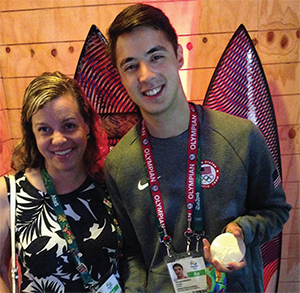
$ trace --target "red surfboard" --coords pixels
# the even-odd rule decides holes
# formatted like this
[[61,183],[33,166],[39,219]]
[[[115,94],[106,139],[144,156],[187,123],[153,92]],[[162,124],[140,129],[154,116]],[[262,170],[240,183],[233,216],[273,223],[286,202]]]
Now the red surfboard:
[[[205,97],[203,105],[206,107],[224,112],[250,120],[258,126],[264,136],[277,167],[279,176],[274,184],[281,184],[281,166],[279,142],[276,120],[271,96],[268,85],[260,60],[249,35],[244,25],[240,25],[228,44],[216,68]],[[282,235],[280,233],[271,241],[261,247],[264,269],[264,292],[276,292],[278,286],[281,251],[281,243]]]
[[118,141],[140,118],[140,113],[138,108],[129,97],[124,87],[121,82],[119,74],[113,65],[110,58],[107,53],[107,41],[98,28],[94,25],[92,25],[86,39],[79,59],[74,78],[78,81],[84,91],[90,100],[95,109],[99,114],[101,118],[109,139],[110,145],[114,146]]

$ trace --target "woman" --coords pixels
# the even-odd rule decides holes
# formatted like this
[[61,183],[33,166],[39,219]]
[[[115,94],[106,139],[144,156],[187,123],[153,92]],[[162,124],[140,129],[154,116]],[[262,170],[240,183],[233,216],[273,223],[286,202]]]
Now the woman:
[[[104,159],[108,151],[107,141],[105,132],[100,130],[98,117],[76,81],[58,72],[43,74],[32,81],[26,90],[24,97],[21,117],[23,138],[14,151],[12,157],[12,166],[16,173],[16,250],[22,273],[21,292],[92,292],[89,286],[97,281],[107,278],[118,254],[118,240],[120,240],[120,230],[108,213],[103,203],[108,201],[99,188],[103,187],[103,171]],[[9,225],[9,177],[1,177],[0,182],[0,213],[2,218],[0,223],[1,265],[0,292],[9,292],[8,264],[11,255],[9,243],[10,230]],[[53,198],[62,203],[57,205],[63,209],[61,216]],[[65,223],[63,214],[65,214],[69,225],[64,227]],[[91,276],[84,282],[84,274]]]

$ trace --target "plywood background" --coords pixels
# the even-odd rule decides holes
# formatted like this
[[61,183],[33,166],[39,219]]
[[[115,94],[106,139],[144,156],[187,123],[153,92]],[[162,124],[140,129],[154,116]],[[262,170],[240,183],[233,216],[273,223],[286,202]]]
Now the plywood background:
[[[162,9],[170,18],[179,35],[179,40],[184,48],[185,64],[181,72],[184,88],[189,99],[202,104],[210,80],[221,55],[233,34],[240,24],[244,24],[255,44],[267,78],[271,92],[277,119],[282,159],[283,181],[289,204],[293,205],[290,219],[284,230],[279,292],[300,292],[299,252],[300,248],[300,210],[299,206],[300,190],[300,58],[299,50],[300,36],[300,0],[214,0],[146,1]],[[74,75],[78,59],[86,36],[92,24],[96,25],[104,34],[117,13],[130,4],[140,1],[102,0],[0,0],[0,175],[10,172],[10,156],[12,148],[21,137],[20,126],[20,110],[24,91],[29,82],[36,76],[45,71],[53,71],[58,70],[70,76]]]

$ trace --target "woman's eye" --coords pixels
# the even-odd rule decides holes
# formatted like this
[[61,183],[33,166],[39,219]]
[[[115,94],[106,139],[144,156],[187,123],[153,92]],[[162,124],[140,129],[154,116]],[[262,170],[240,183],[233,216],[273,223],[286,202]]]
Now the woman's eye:
[[48,127],[41,127],[37,130],[40,132],[45,133],[50,131],[50,128]]
[[76,126],[76,125],[72,123],[68,123],[65,125],[65,129],[69,130],[73,130]]

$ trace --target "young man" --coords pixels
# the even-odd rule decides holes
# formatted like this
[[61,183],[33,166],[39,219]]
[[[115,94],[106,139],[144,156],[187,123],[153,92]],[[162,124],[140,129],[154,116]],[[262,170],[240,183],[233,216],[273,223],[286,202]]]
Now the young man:
[[184,271],[182,265],[178,263],[176,263],[173,265],[173,269],[176,275],[178,281],[179,280],[187,278],[184,274]]
[[[168,255],[196,249],[202,234],[208,238],[203,240],[205,259],[220,271],[227,272],[228,292],[263,292],[263,269],[260,250],[260,245],[270,240],[282,230],[284,223],[288,220],[290,207],[286,202],[284,192],[281,185],[274,185],[274,181],[278,175],[270,153],[260,132],[252,122],[196,105],[189,104],[183,90],[178,71],[183,66],[183,50],[177,41],[177,36],[168,19],[161,10],[148,5],[136,4],[125,9],[116,18],[109,28],[109,41],[111,57],[120,74],[122,81],[132,100],[139,106],[143,120],[128,132],[106,158],[106,179],[124,236],[124,256],[122,264],[122,274],[125,284],[125,290],[136,292],[173,292],[173,287],[164,258]],[[227,231],[244,240],[247,248],[245,259],[238,263],[229,263],[226,268],[211,258],[210,242],[221,233]],[[200,175],[202,182],[199,189]]]

